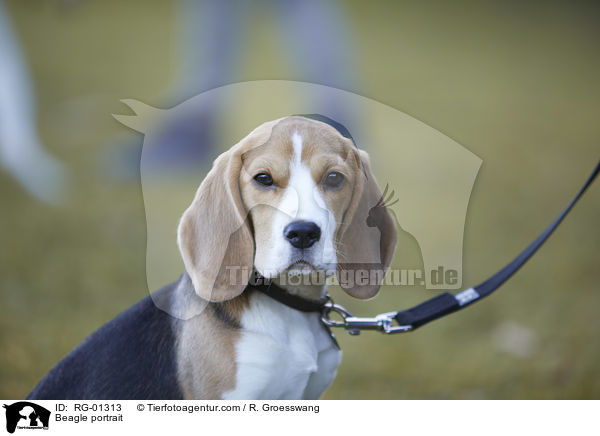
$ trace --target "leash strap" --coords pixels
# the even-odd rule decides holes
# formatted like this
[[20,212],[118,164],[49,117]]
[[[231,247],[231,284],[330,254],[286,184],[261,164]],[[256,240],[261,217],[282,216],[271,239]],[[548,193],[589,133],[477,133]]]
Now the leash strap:
[[[514,259],[503,268],[485,281],[476,286],[462,291],[456,294],[446,292],[409,309],[397,312],[391,312],[378,315],[372,318],[363,318],[355,317],[344,308],[331,302],[326,304],[323,310],[322,321],[329,326],[346,328],[352,334],[357,334],[364,329],[377,330],[387,333],[405,332],[414,330],[428,323],[446,315],[456,312],[476,302],[489,295],[497,289],[524,265],[527,261],[543,244],[558,226],[595,179],[600,171],[600,161],[583,186],[574,198],[553,222],[527,247]],[[342,317],[342,321],[332,320],[329,316],[331,312],[335,312]],[[397,326],[392,325],[395,319]]]

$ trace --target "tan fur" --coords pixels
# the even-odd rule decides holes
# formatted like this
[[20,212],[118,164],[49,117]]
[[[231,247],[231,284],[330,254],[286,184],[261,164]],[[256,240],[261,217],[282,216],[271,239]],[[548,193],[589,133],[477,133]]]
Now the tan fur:
[[[290,161],[293,155],[292,135],[296,132],[302,137],[302,163],[307,166],[337,224],[335,238],[340,270],[358,267],[344,264],[356,252],[366,253],[369,262],[357,266],[384,270],[389,266],[396,241],[394,220],[386,209],[376,217],[376,226],[381,232],[381,241],[371,239],[365,223],[371,209],[382,196],[371,170],[367,154],[357,150],[351,140],[343,137],[330,125],[302,117],[288,117],[263,124],[218,158],[206,178],[201,184],[191,205],[184,213],[178,229],[178,242],[185,266],[197,295],[211,302],[224,302],[221,307],[234,320],[239,321],[247,304],[247,295],[242,293],[247,285],[243,282],[231,283],[227,265],[251,269],[254,263],[255,246],[270,243],[270,223],[289,180]],[[178,347],[179,380],[186,398],[220,398],[223,393],[235,387],[235,344],[240,335],[238,330],[219,319],[208,305],[200,315],[182,323]],[[340,189],[328,190],[322,187],[321,180],[331,170],[345,175],[346,182]],[[379,290],[379,284],[364,286],[353,286],[344,290],[358,298],[369,298]],[[252,178],[259,172],[268,172],[274,179],[276,187],[259,186]]]
[[230,285],[228,266],[236,266],[249,269],[253,266],[254,243],[247,217],[247,211],[242,202],[240,195],[240,175],[242,167],[242,153],[265,142],[269,136],[273,122],[262,125],[229,150],[218,157],[209,173],[200,186],[191,205],[183,214],[178,230],[178,242],[183,260],[198,295],[209,301],[224,301],[234,298],[244,290],[245,285],[239,283]]
[[239,338],[240,332],[236,326],[223,321],[215,312],[214,305],[218,304],[220,308],[235,324],[239,325],[243,311],[248,307],[248,300],[249,294],[245,293],[234,299],[221,303],[212,303],[208,305],[195,296],[186,295],[180,292],[178,304],[183,305],[188,313],[199,313],[201,314],[181,322],[178,334],[177,352],[178,372],[178,380],[185,399],[221,399],[223,393],[234,388],[235,384],[236,365],[233,357],[235,353],[235,344]]
[[181,333],[180,339],[182,346],[186,348],[179,353],[180,359],[178,363],[178,377],[185,399],[220,399],[223,393],[234,388],[236,370],[235,361],[232,357],[235,353],[234,345],[239,336],[239,332],[232,329],[225,328],[212,316],[199,316],[185,322],[186,324]]
[[[374,223],[380,233],[380,240],[374,239],[365,225],[372,209],[381,198],[382,194],[371,170],[368,154],[360,149],[359,154],[362,167],[362,176],[358,178],[359,183],[356,184],[353,195],[352,202],[344,217],[344,226],[340,231],[341,235],[339,251],[342,259],[338,267],[338,275],[345,269],[350,271],[358,269],[375,270],[381,271],[379,283],[371,284],[365,286],[355,285],[347,287],[341,286],[345,291],[354,297],[362,299],[373,297],[379,290],[384,273],[390,265],[397,240],[397,232],[394,219],[384,206],[379,213],[374,216]],[[353,262],[353,254],[361,252],[361,262]]]

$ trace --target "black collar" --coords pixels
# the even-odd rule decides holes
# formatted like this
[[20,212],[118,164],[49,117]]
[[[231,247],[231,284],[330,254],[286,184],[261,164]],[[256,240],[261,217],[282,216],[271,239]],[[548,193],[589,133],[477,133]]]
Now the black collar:
[[261,292],[283,304],[294,309],[304,312],[322,312],[325,305],[329,300],[328,296],[323,297],[318,300],[307,299],[299,296],[291,294],[284,289],[278,286],[269,280],[262,278],[262,280],[258,280],[257,283],[249,284],[248,286]]

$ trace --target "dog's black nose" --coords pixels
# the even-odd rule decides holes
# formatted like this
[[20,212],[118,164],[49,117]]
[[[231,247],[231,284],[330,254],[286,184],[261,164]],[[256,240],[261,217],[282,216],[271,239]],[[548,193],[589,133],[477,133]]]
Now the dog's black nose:
[[321,231],[319,227],[314,222],[306,221],[293,221],[284,228],[284,236],[290,243],[294,247],[302,249],[311,247],[316,242],[320,239]]

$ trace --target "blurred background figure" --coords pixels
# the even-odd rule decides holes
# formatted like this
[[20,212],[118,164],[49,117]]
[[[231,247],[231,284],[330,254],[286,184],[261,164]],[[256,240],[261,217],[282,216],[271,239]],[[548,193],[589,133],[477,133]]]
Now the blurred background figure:
[[[274,0],[263,0],[251,2],[240,0],[223,1],[217,0],[180,0],[177,18],[179,57],[178,69],[167,105],[173,106],[209,90],[232,83],[245,81],[251,79],[242,73],[242,65],[255,50],[247,41],[254,18],[258,18],[263,26],[272,22],[275,36],[290,74],[285,77],[262,77],[258,79],[275,79],[282,78],[324,85],[355,92],[356,81],[351,38],[344,9],[339,1],[301,0],[278,1]],[[209,106],[211,110],[196,113],[189,111],[186,116],[175,120],[164,127],[158,141],[163,146],[154,149],[147,159],[159,164],[152,167],[171,167],[175,164],[210,163],[219,152],[214,149],[221,120],[225,119],[223,101],[214,101]],[[349,108],[340,107],[331,99],[323,97],[315,103],[322,113],[336,120],[353,118]],[[298,98],[316,98],[320,96],[298,96]],[[355,131],[357,127],[353,125],[351,129]]]
[[260,77],[260,79],[275,79],[282,78],[319,84],[355,92],[356,78],[351,34],[348,24],[349,20],[340,1],[300,0],[279,1],[275,0],[262,0],[250,2],[242,0],[232,0],[225,2],[217,0],[180,0],[178,24],[182,49],[179,75],[176,79],[174,93],[178,103],[205,91],[234,82],[249,80],[239,74],[246,56],[258,51],[258,47],[254,48],[248,44],[248,34],[254,18],[258,18],[262,27],[272,22],[273,34],[291,68],[286,77]]
[[62,163],[48,153],[44,148],[37,133],[35,106],[30,84],[30,77],[15,36],[3,0],[0,0],[0,167],[11,174],[29,193],[38,199],[50,203],[56,203],[65,198],[66,171]]

